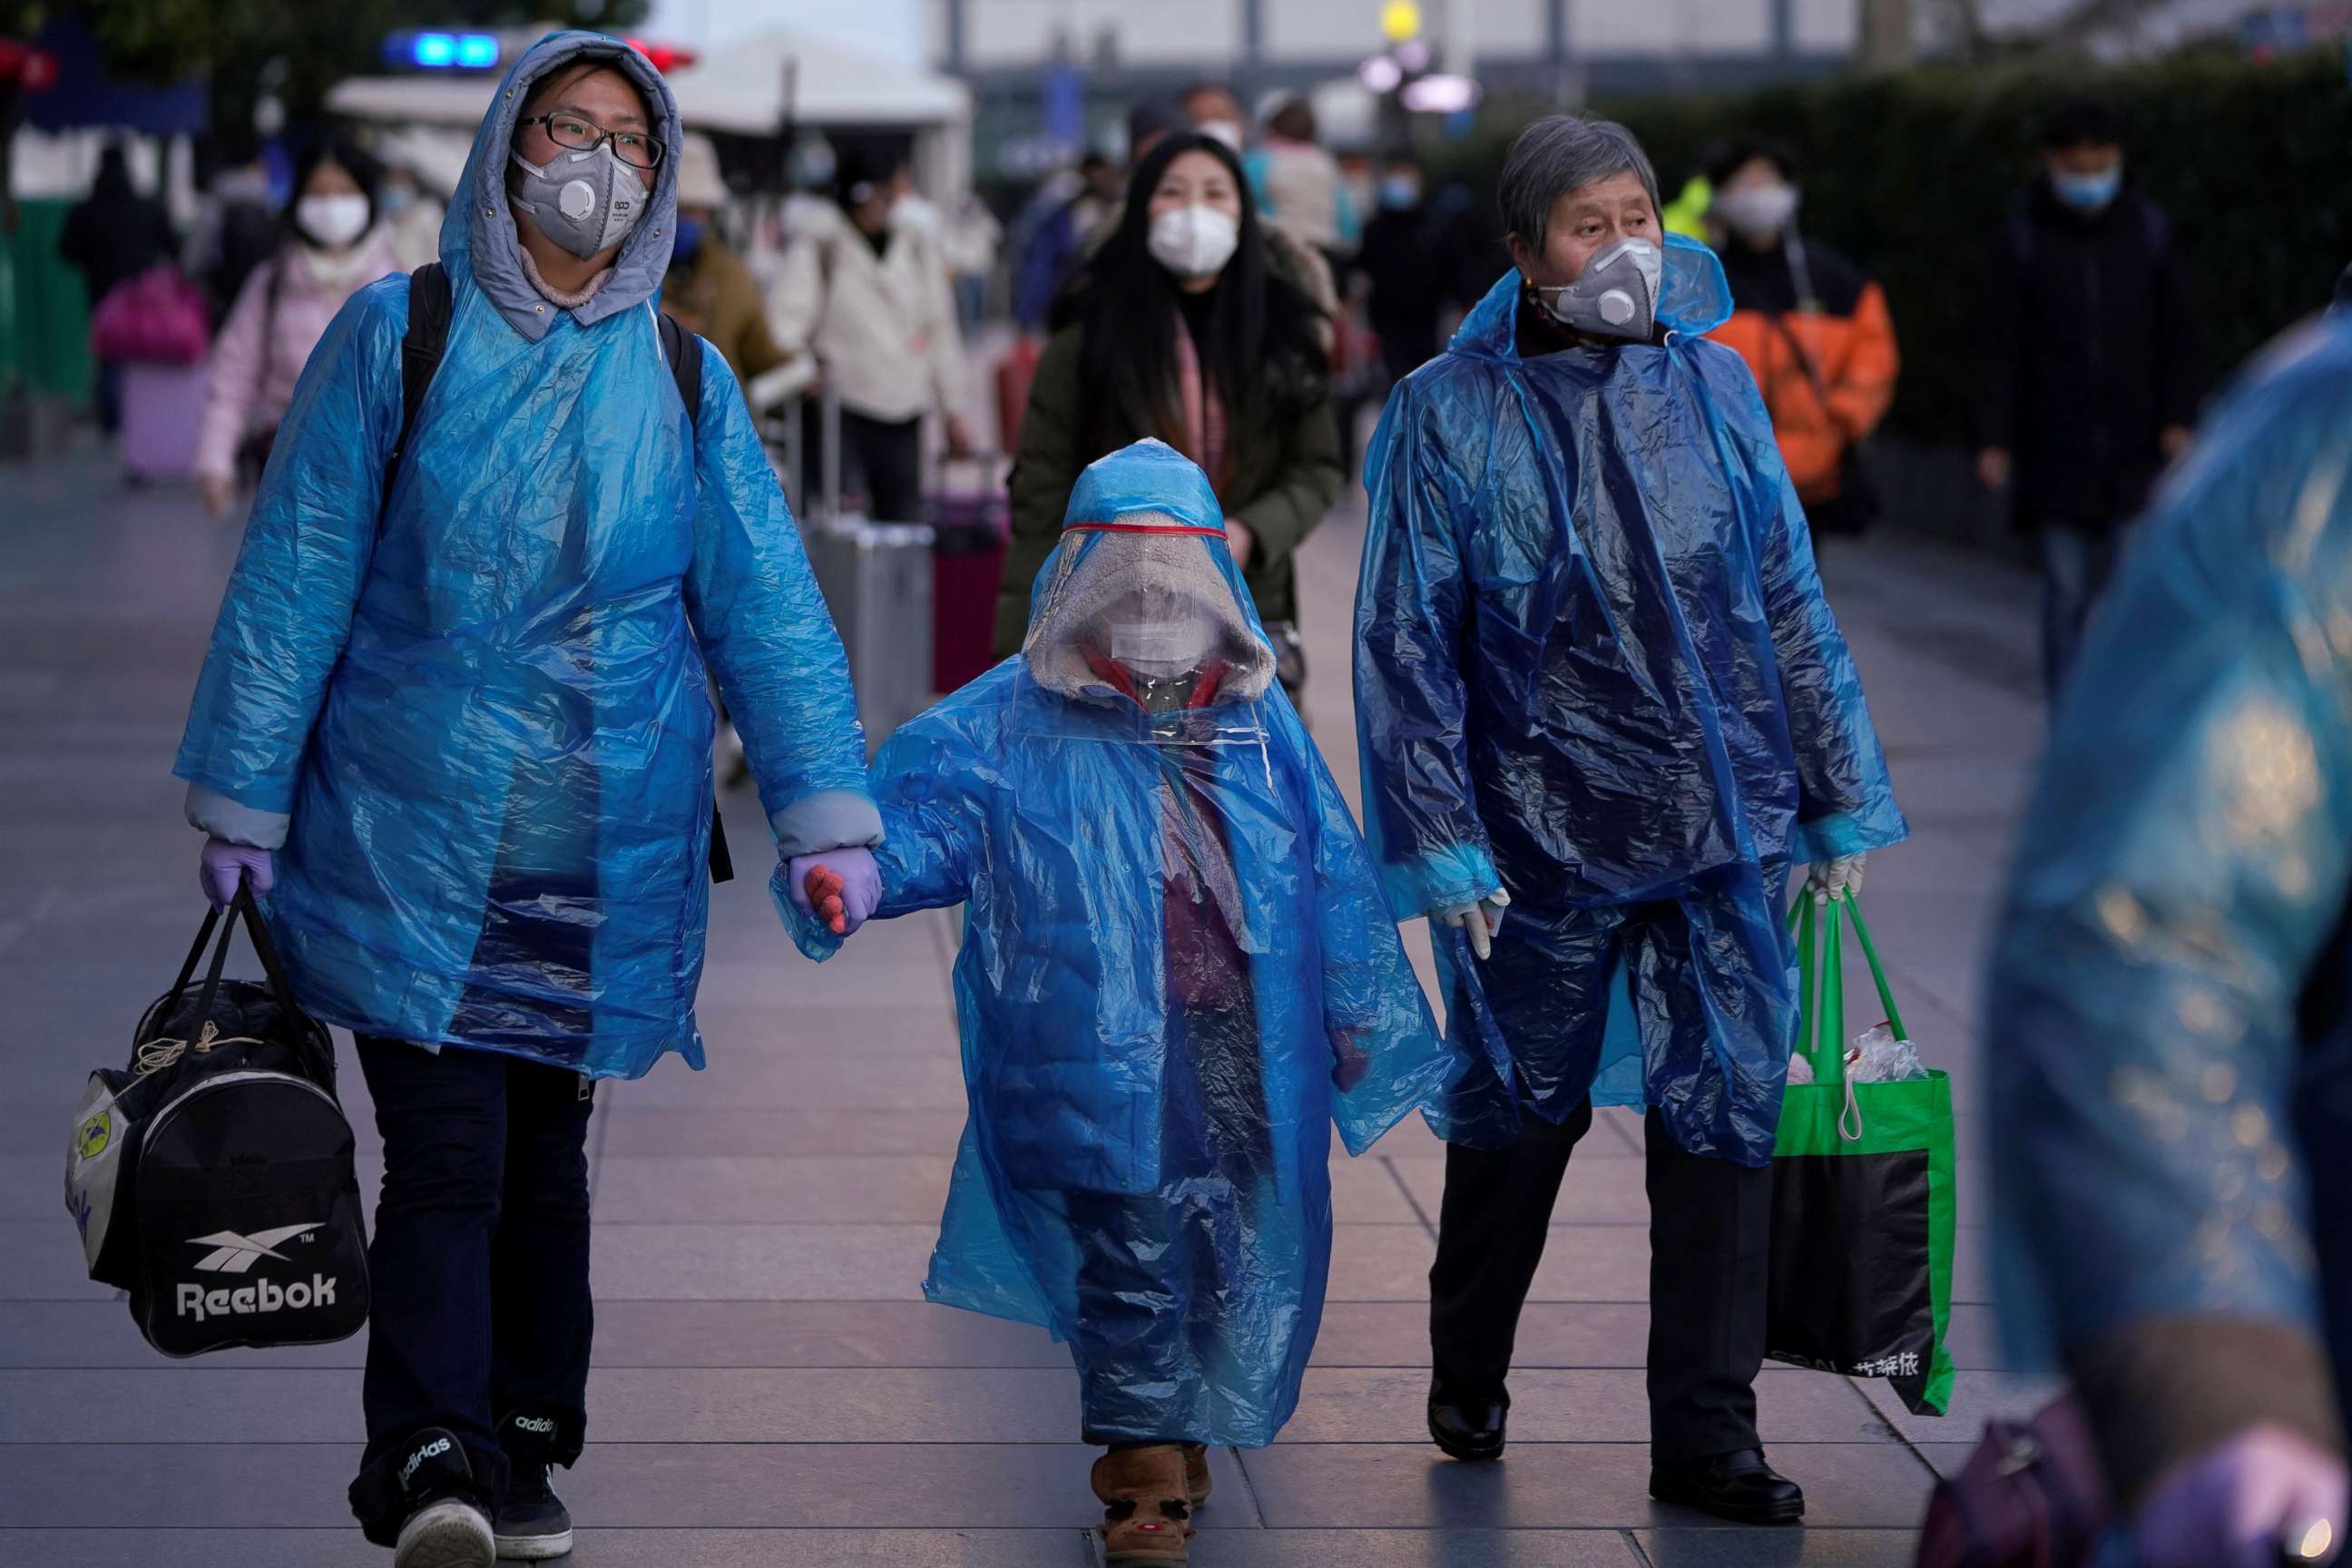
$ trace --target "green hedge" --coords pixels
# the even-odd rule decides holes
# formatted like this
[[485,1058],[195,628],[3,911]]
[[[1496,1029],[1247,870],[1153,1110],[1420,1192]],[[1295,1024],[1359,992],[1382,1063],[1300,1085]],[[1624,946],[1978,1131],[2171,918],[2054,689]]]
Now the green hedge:
[[[2088,90],[2108,99],[2124,114],[2135,183],[2169,210],[2192,268],[2208,361],[2217,378],[2280,330],[2325,304],[2352,253],[2352,184],[2346,180],[2345,149],[2352,146],[2352,97],[2344,54],[2330,49],[2267,63],[2195,54],[2130,68],[1935,68],[1891,77],[1835,79],[1727,99],[1653,99],[1598,103],[1595,110],[1626,121],[1645,142],[1670,198],[1707,140],[1747,131],[1784,141],[1805,161],[1805,230],[1849,255],[1885,286],[1906,362],[1892,428],[1919,438],[1961,440],[1968,433],[1979,282],[1992,238],[2034,161],[2038,126],[2058,100]],[[1510,139],[1536,109],[1496,103],[1470,139],[1446,148],[1442,163],[1488,193]]]

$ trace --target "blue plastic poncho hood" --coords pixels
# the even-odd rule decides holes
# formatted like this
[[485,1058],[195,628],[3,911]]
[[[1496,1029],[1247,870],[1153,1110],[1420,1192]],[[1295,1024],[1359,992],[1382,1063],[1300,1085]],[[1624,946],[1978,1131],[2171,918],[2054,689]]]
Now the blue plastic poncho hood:
[[[1272,653],[1224,542],[1215,499],[1196,467],[1167,447],[1146,442],[1097,462],[1074,490],[1068,534],[1043,570],[1025,650],[918,718],[886,742],[870,773],[886,820],[883,915],[967,903],[955,984],[971,1113],[926,1293],[934,1300],[1046,1326],[1075,1347],[1089,1436],[1264,1445],[1289,1416],[1318,1324],[1331,1241],[1328,1143],[1333,1121],[1354,1153],[1440,1089],[1447,1061],[1349,810],[1273,674]],[[1198,655],[1171,691],[1111,656],[1123,622],[1180,623]]]
[[664,358],[651,298],[669,250],[667,183],[590,301],[567,310],[530,287],[503,195],[508,141],[533,81],[582,58],[609,59],[644,89],[674,153],[677,117],[657,74],[618,40],[563,32],[531,48],[500,87],[442,235],[454,305],[446,346],[396,476],[385,473],[400,422],[409,279],[394,276],[363,288],[339,314],[307,366],[257,498],[175,763],[199,826],[282,851],[269,915],[301,1002],[325,1021],[371,1034],[510,1051],[597,1075],[637,1075],[671,1048],[701,1065],[692,1005],[702,958],[711,805],[709,672],[728,697],[779,842],[792,853],[870,841],[877,835],[844,658],[764,452],[723,358],[705,345],[698,423],[689,421]]
[[1459,931],[1442,932],[1437,950],[1453,1035],[1488,1064],[1433,1121],[1457,1142],[1508,1143],[1523,1104],[1556,1121],[1584,1098],[1657,1105],[1684,1148],[1759,1163],[1769,1157],[1790,1044],[1769,1020],[1716,1017],[1697,1032],[1612,1030],[1605,1053],[1555,984],[1584,912],[1682,900],[1701,889],[1748,910],[1717,932],[1729,963],[1777,1013],[1794,959],[1769,903],[1790,864],[1894,843],[1905,831],[1848,650],[1822,598],[1803,518],[1752,379],[1736,353],[1693,335],[1720,323],[1729,306],[1718,263],[1702,246],[1669,240],[1661,343],[1576,343],[1542,326],[1528,329],[1544,352],[1523,356],[1517,274],[1498,280],[1442,354],[1392,393],[1368,460],[1370,517],[1356,613],[1356,679],[1368,832],[1393,906],[1406,918],[1465,905],[1501,885],[1514,900],[1496,964],[1473,966]]

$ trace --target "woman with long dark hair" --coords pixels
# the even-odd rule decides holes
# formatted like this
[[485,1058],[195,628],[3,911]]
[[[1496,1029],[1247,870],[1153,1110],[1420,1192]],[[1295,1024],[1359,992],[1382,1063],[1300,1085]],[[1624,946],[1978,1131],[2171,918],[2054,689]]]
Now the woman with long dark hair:
[[1066,289],[1033,384],[1012,477],[1013,540],[996,626],[999,656],[1018,652],[1030,620],[1031,585],[1056,542],[1071,489],[1088,462],[1146,437],[1160,438],[1193,459],[1210,477],[1223,509],[1231,548],[1277,650],[1284,684],[1296,689],[1304,673],[1297,649],[1292,554],[1335,500],[1344,479],[1318,310],[1301,290],[1269,269],[1266,241],[1233,151],[1205,134],[1178,134],[1161,141],[1135,169],[1122,221]]

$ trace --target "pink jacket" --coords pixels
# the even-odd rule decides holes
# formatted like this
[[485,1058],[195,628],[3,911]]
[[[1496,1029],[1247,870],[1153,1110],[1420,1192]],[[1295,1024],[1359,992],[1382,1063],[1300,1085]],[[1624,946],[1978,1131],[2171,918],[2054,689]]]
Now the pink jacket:
[[[239,447],[249,434],[275,427],[289,408],[299,374],[338,310],[358,289],[401,268],[386,231],[379,226],[342,257],[326,258],[298,243],[288,245],[274,260],[256,268],[246,281],[214,345],[193,469],[200,476],[232,477]],[[271,300],[271,280],[281,268],[285,273]]]

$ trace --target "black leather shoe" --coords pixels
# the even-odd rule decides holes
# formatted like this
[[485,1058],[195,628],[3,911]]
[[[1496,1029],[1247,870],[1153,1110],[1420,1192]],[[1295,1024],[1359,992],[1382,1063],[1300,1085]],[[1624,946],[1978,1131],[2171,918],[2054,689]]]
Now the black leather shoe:
[[1428,1428],[1433,1442],[1448,1456],[1458,1460],[1475,1462],[1496,1459],[1505,1452],[1508,1397],[1465,1400],[1457,1398],[1434,1381],[1427,1400]]
[[1684,1464],[1654,1465],[1649,1491],[1656,1500],[1690,1507],[1735,1522],[1759,1524],[1791,1523],[1803,1518],[1804,1495],[1797,1484],[1771,1469],[1760,1449],[1750,1449]]

